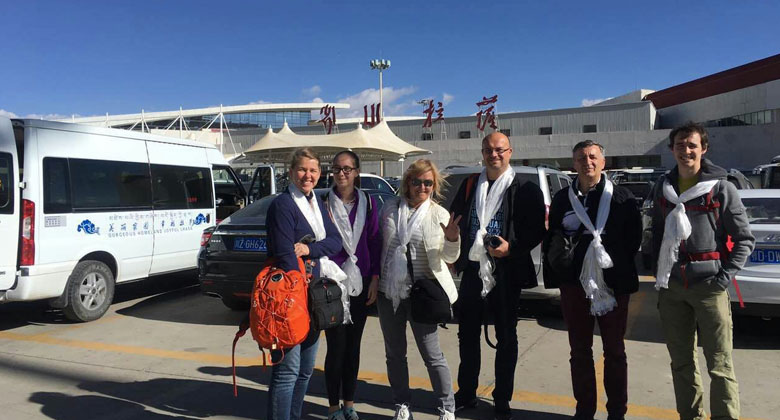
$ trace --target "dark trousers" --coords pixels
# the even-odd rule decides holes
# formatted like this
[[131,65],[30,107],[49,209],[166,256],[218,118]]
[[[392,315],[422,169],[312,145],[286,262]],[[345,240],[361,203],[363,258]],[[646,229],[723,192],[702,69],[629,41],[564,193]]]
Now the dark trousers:
[[629,295],[616,295],[617,307],[605,315],[596,317],[590,314],[590,304],[580,284],[565,284],[560,287],[561,293],[561,307],[567,327],[571,353],[570,361],[573,392],[577,402],[575,419],[593,419],[597,409],[597,390],[592,347],[593,343],[594,323],[598,323],[604,351],[604,386],[608,401],[606,405],[609,418],[622,419],[627,411],[627,400],[628,372],[624,341],[627,322]]
[[367,317],[368,311],[366,304],[369,281],[364,277],[364,285],[362,293],[358,296],[350,298],[350,311],[352,324],[341,325],[326,330],[327,351],[324,365],[326,385],[330,406],[339,406],[340,398],[346,401],[354,401],[359,365],[361,340]]
[[495,322],[496,345],[495,374],[495,388],[492,395],[495,402],[508,402],[512,398],[515,368],[517,363],[518,345],[516,329],[517,323],[517,308],[519,303],[520,289],[498,283],[485,299],[481,298],[482,283],[477,270],[472,266],[464,270],[459,290],[459,298],[457,302],[459,322],[458,334],[460,361],[457,378],[459,387],[458,398],[467,400],[476,397],[481,361],[482,325],[486,315],[485,305],[489,307]]

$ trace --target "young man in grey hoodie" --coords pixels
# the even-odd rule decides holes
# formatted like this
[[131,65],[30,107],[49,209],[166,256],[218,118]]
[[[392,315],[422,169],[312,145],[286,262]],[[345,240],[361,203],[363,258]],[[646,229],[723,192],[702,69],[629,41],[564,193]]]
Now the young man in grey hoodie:
[[[726,180],[726,171],[701,157],[708,151],[708,136],[703,126],[692,122],[671,131],[668,145],[678,165],[656,183],[653,192],[652,228],[654,257],[657,262],[656,287],[659,291],[658,306],[670,358],[677,409],[681,419],[705,420],[702,384],[697,361],[697,337],[703,348],[711,381],[710,394],[712,419],[738,419],[740,412],[738,386],[732,363],[732,329],[731,308],[727,288],[754,248],[755,240],[750,230],[744,207],[734,185]],[[729,236],[733,245],[730,249],[727,245]]]

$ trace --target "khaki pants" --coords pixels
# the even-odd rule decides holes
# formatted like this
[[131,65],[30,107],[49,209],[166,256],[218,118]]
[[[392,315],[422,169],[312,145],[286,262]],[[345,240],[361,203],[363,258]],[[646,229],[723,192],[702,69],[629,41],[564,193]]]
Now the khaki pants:
[[728,293],[717,286],[704,283],[690,284],[687,289],[677,282],[670,281],[669,288],[660,290],[658,306],[668,350],[671,358],[671,366],[677,409],[681,419],[705,420],[702,384],[698,366],[697,335],[703,349],[711,381],[710,394],[711,419],[738,419],[740,411],[738,387],[732,361],[732,329],[731,308]]

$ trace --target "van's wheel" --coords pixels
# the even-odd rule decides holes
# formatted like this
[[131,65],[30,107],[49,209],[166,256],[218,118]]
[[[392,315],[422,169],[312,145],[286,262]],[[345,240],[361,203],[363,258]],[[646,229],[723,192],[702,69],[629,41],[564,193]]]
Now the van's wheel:
[[115,282],[113,274],[106,264],[100,261],[89,260],[78,263],[69,278],[67,287],[68,303],[64,310],[66,317],[74,321],[85,322],[92,321],[102,317],[109,307],[113,299]]

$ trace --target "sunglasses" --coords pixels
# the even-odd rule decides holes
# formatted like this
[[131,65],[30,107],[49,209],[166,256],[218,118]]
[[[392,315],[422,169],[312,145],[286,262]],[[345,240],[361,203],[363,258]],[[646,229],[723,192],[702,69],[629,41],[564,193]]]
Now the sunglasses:
[[343,172],[345,175],[349,175],[352,171],[356,169],[348,166],[342,167],[333,166],[335,167],[332,167],[331,172],[335,175],[339,173],[339,172]]
[[412,178],[411,183],[414,187],[418,187],[422,185],[426,187],[432,187],[435,181],[427,179],[426,180],[418,179],[413,179]]

